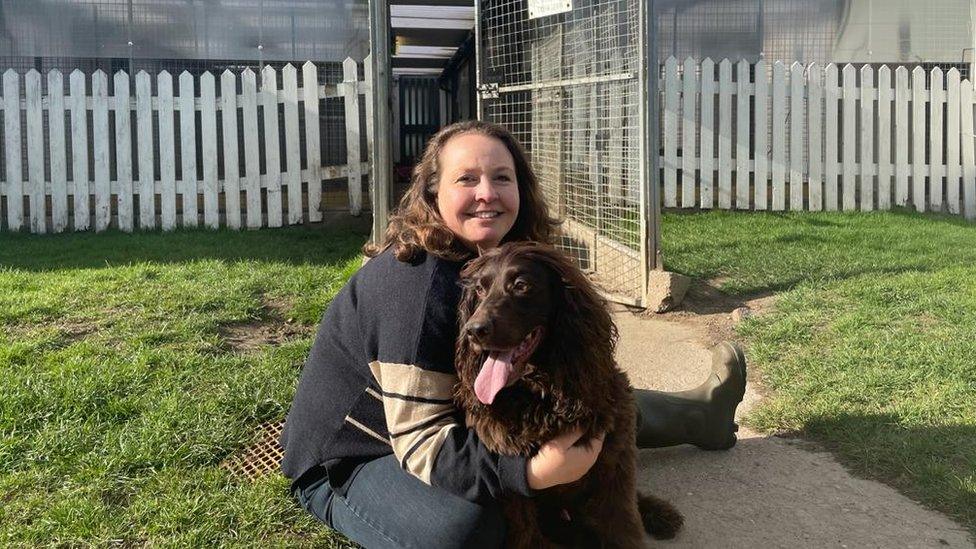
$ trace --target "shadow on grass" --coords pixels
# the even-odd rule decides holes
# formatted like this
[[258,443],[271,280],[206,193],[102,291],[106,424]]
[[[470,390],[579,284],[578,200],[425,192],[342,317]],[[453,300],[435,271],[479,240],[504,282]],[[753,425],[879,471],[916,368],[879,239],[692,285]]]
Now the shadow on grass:
[[35,235],[19,233],[0,234],[0,268],[33,271],[45,271],[69,269],[100,268],[148,262],[159,263],[183,263],[201,260],[280,262],[290,264],[328,265],[348,260],[357,255],[369,235],[359,230],[316,227],[288,227],[288,228],[245,231],[192,229],[169,232],[147,232],[125,233],[114,231],[99,233],[74,233],[54,235]]
[[927,223],[937,223],[960,227],[970,228],[976,231],[976,224],[972,220],[968,220],[961,215],[937,212],[919,213],[912,209],[905,207],[896,207],[886,213],[901,218],[923,221]]
[[[695,311],[700,313],[730,312],[748,301],[791,290],[802,283],[814,282],[841,281],[868,275],[895,276],[910,272],[933,272],[944,270],[945,266],[934,266],[921,261],[895,266],[865,263],[847,268],[839,268],[836,264],[822,271],[810,270],[799,271],[794,274],[775,272],[773,280],[753,280],[731,277],[732,284],[723,282],[723,273],[715,268],[698,273],[688,272],[679,265],[665,264],[665,268],[693,278],[712,282],[702,282],[697,286],[710,286],[699,297],[721,300],[714,305],[715,310]],[[696,253],[695,247],[687,247],[685,253],[690,254]],[[710,250],[702,248],[699,253],[708,254]]]
[[971,532],[976,533],[976,424],[948,423],[944,425],[906,426],[899,417],[889,414],[854,414],[849,413],[825,417],[818,417],[807,420],[799,436],[816,441],[832,452],[842,463],[858,474],[893,486],[910,496],[961,521]]

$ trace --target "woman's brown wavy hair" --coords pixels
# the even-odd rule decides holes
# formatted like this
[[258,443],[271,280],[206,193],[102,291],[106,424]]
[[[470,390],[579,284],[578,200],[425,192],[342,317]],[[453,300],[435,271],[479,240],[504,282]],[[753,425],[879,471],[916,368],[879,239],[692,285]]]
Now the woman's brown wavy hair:
[[373,257],[389,247],[393,247],[393,253],[399,261],[410,261],[423,251],[450,260],[463,260],[473,255],[445,224],[437,209],[437,192],[440,175],[438,163],[440,153],[449,140],[459,135],[472,133],[494,138],[502,142],[513,157],[519,191],[519,211],[513,226],[501,242],[529,240],[551,244],[558,221],[549,214],[535,175],[520,143],[507,129],[499,125],[481,121],[463,121],[444,127],[430,139],[419,162],[414,168],[409,189],[403,197],[396,211],[391,217],[382,243],[365,245],[363,251],[369,257]]

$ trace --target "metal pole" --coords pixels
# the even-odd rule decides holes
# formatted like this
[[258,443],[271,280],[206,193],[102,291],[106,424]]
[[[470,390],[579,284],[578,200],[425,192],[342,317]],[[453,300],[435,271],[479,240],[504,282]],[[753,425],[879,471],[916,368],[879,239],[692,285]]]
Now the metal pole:
[[647,295],[649,271],[662,268],[660,257],[660,203],[659,158],[658,88],[659,70],[657,45],[655,0],[643,0],[641,18],[642,28],[640,33],[643,72],[642,117],[643,157],[641,179],[641,213],[643,297]]
[[[481,70],[481,56],[482,52],[481,37],[481,0],[474,0],[475,12],[475,23],[474,27],[475,35],[475,53],[474,57],[475,67],[475,90],[479,89],[482,83]],[[483,120],[483,101],[480,93],[476,93],[476,114],[477,120]]]
[[650,256],[648,268],[663,270],[660,245],[660,225],[661,209],[660,205],[659,152],[659,123],[660,118],[659,109],[659,60],[655,0],[650,0],[648,18],[648,48],[651,64],[649,65],[650,71],[649,89],[651,94],[651,107],[648,111],[649,119],[647,127],[651,130],[649,136],[649,144],[652,148],[649,166],[651,170],[650,189],[648,247]]
[[391,156],[390,139],[391,117],[390,92],[390,28],[389,5],[387,0],[369,0],[370,14],[370,44],[373,80],[371,84],[373,101],[373,136],[374,140],[371,183],[374,187],[372,209],[373,215],[371,240],[375,243],[381,243],[384,237],[390,213],[391,195]]

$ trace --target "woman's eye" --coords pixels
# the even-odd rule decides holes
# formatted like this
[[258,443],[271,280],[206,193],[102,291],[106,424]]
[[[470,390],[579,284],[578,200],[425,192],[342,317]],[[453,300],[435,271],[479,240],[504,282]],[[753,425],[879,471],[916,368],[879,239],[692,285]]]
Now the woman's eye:
[[479,284],[475,286],[475,291],[476,295],[480,298],[484,298],[487,294],[487,290],[486,289],[483,285]]

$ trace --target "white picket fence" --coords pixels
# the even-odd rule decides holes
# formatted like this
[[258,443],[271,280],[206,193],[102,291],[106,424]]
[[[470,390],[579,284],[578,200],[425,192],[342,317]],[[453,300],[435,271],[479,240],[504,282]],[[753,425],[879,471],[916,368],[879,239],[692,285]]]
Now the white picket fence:
[[763,60],[755,64],[753,82],[748,61],[737,62],[733,81],[733,65],[728,59],[721,61],[716,82],[714,61],[687,59],[680,65],[673,57],[666,60],[662,84],[663,206],[668,207],[773,210],[885,210],[895,206],[912,206],[919,211],[941,211],[976,219],[976,166],[973,125],[973,84],[954,69],[950,71],[880,67],[877,71],[867,65],[860,68],[811,65],[773,63],[771,72]]
[[[152,96],[151,75],[140,71],[135,77],[135,95],[130,94],[130,77],[122,70],[114,75],[114,95],[108,95],[108,76],[100,70],[91,74],[91,94],[86,94],[86,75],[77,69],[69,75],[69,94],[64,94],[63,75],[54,69],[47,74],[48,94],[42,95],[42,75],[32,69],[23,76],[24,93],[21,97],[21,75],[11,69],[2,74],[3,144],[6,170],[0,188],[5,205],[0,216],[7,230],[27,230],[36,233],[91,229],[101,231],[113,226],[121,230],[206,226],[238,229],[322,221],[322,180],[348,178],[348,212],[358,216],[362,208],[363,175],[369,172],[369,159],[360,159],[360,101],[365,100],[367,143],[372,141],[371,63],[367,57],[365,79],[358,80],[356,61],[347,58],[343,64],[344,81],[336,85],[319,85],[317,67],[309,61],[302,66],[301,78],[293,65],[283,67],[281,90],[277,83],[278,73],[271,67],[263,68],[259,87],[256,74],[248,68],[238,75],[228,70],[220,74],[219,93],[215,76],[208,72],[199,77],[199,94],[195,93],[193,76],[186,71],[178,77],[178,94],[174,94],[173,77],[165,71],[156,76],[157,96]],[[319,100],[342,97],[345,105],[346,165],[321,166]],[[175,125],[179,123],[180,151],[192,153],[179,155],[183,177],[177,179]],[[300,166],[300,111],[304,122],[306,169]],[[218,180],[218,148],[224,153],[224,177]],[[72,168],[69,181],[66,142],[70,132]],[[136,137],[138,173],[133,168],[132,137]],[[21,138],[26,135],[26,175],[23,167]],[[265,174],[259,172],[260,147],[266,158]],[[218,140],[217,113],[221,112],[222,138]],[[113,135],[109,128],[109,111],[115,111]],[[159,179],[154,178],[154,155],[158,155]],[[264,131],[259,133],[259,105],[263,113]],[[197,138],[202,152],[198,179]],[[110,154],[114,152],[115,174],[110,173]],[[283,105],[283,128],[279,128],[279,105]],[[94,180],[89,179],[89,157],[93,163]],[[158,131],[153,131],[154,110],[158,119]],[[284,139],[284,158],[280,158],[280,139]],[[243,131],[243,151],[237,148]],[[46,110],[48,132],[43,130]],[[236,93],[239,79],[242,93]]]

